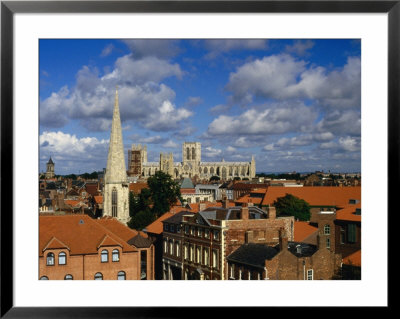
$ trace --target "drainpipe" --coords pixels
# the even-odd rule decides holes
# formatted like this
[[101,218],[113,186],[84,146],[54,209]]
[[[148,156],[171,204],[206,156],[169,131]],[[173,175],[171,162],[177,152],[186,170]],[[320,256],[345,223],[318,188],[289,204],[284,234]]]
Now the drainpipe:
[[303,280],[306,280],[305,265],[305,260],[303,260],[302,264],[303,262]]

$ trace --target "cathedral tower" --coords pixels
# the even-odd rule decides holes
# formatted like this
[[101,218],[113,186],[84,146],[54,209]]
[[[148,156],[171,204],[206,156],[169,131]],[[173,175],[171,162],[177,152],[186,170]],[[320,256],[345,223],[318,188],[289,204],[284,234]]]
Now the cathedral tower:
[[54,167],[55,166],[54,161],[53,163],[51,156],[50,158],[46,165],[46,172],[45,177],[48,178],[54,178],[55,174]]
[[129,188],[127,180],[126,167],[125,163],[121,124],[120,117],[118,97],[118,90],[116,90],[112,123],[107,164],[105,179],[103,210],[103,215],[115,217],[123,223],[127,223],[129,220]]

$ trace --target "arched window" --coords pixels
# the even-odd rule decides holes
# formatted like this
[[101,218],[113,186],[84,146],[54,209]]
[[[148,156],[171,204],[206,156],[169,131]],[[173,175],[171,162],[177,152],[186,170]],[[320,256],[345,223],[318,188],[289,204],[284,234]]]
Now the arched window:
[[204,174],[207,174],[208,172],[208,168],[206,166],[204,169]]
[[112,217],[118,217],[117,204],[118,203],[117,200],[118,200],[117,195],[117,191],[115,187],[114,187],[112,191]]
[[326,235],[330,235],[330,224],[329,226],[328,224],[324,226],[324,234]]
[[195,158],[195,149],[193,146],[192,151],[192,160],[195,160],[196,156]]
[[65,265],[66,263],[66,256],[65,252],[60,252],[58,256],[58,264],[61,265]]
[[50,279],[46,276],[42,276],[41,278],[40,276],[40,280],[48,280]]
[[174,254],[173,247],[173,241],[171,240],[169,240],[169,254],[172,255]]
[[48,253],[47,256],[47,265],[52,265],[50,266],[54,265],[55,261],[54,258],[54,254],[52,253]]
[[214,174],[214,169],[213,166],[210,170],[210,174]]
[[64,279],[65,280],[73,280],[73,276],[69,274],[67,274]]
[[168,243],[167,239],[164,239],[164,253],[167,253],[168,251]]
[[108,251],[106,250],[102,250],[101,255],[101,261],[102,263],[107,262],[108,262]]
[[115,262],[119,262],[119,251],[118,249],[114,249],[112,252],[112,261]]
[[124,271],[120,271],[119,273],[118,271],[117,279],[120,280],[126,280],[126,275]]
[[187,156],[187,160],[190,160],[190,150],[188,146],[186,150]]
[[180,255],[180,242],[178,241],[176,241],[175,246],[175,253],[178,258]]
[[95,280],[103,280],[103,276],[102,273],[99,272],[95,274],[94,279]]

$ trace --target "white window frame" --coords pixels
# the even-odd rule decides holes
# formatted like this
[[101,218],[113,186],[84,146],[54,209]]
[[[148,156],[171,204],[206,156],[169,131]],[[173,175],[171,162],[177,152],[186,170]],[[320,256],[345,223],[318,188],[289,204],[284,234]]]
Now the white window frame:
[[331,228],[329,224],[325,224],[327,225],[324,225],[324,235],[330,235],[330,228]]
[[307,280],[313,280],[313,269],[308,269],[307,272]]

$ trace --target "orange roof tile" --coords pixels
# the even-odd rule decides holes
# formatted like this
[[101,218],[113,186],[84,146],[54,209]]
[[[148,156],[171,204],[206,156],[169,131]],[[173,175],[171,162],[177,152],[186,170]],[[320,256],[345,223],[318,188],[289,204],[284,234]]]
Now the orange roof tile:
[[357,203],[359,204],[349,205],[347,206],[342,209],[336,211],[336,219],[339,220],[353,221],[357,221],[361,222],[361,215],[355,215],[356,209],[361,209],[361,203]]
[[163,231],[163,225],[162,221],[174,215],[176,213],[167,212],[161,216],[152,223],[146,227],[146,231],[149,233],[157,234],[161,234]]
[[355,266],[361,267],[361,250],[359,250],[354,253],[344,258],[343,259],[343,264]]
[[263,200],[262,205],[272,205],[275,200],[280,197],[284,197],[286,194],[290,194],[304,200],[312,206],[330,206],[343,207],[348,205],[350,199],[361,200],[361,187],[337,187],[321,186],[299,187],[283,187],[275,186],[268,188]]
[[103,196],[99,196],[101,195],[97,196],[94,196],[94,199],[97,204],[103,204]]
[[235,200],[235,203],[240,203],[238,204],[247,203],[252,203],[258,205],[262,203],[263,198],[253,197],[252,198],[250,194],[247,194]]
[[64,203],[72,207],[76,207],[80,205],[79,204],[82,202],[78,200],[66,200],[65,198]]
[[127,241],[134,237],[139,233],[142,236],[146,238],[149,237],[145,233],[130,228],[116,219],[111,217],[102,217],[104,218],[96,219],[95,221],[104,227],[116,234],[120,237],[125,241]]
[[107,235],[105,235],[103,239],[100,242],[97,248],[108,246],[118,246],[122,247],[122,244],[114,239]]
[[129,190],[135,193],[135,194],[139,194],[143,188],[148,188],[148,184],[146,183],[142,183],[138,182],[140,183],[130,183],[129,186]]
[[294,241],[299,242],[303,242],[308,240],[310,236],[314,235],[318,231],[318,227],[312,226],[308,222],[304,221],[295,221],[294,224]]
[[48,243],[43,249],[44,252],[47,249],[61,249],[65,248],[69,250],[71,249],[65,244],[56,238],[57,237],[52,237]]
[[[97,248],[102,239],[107,235],[114,240],[122,244],[122,250],[125,252],[130,252],[137,251],[136,249],[128,244],[120,237],[120,233],[115,233],[103,226],[95,220],[86,215],[75,215],[39,216],[39,255],[43,257],[43,250],[53,237],[55,237],[70,248],[70,255],[91,254],[97,254]],[[129,229],[126,225],[125,228]]]

